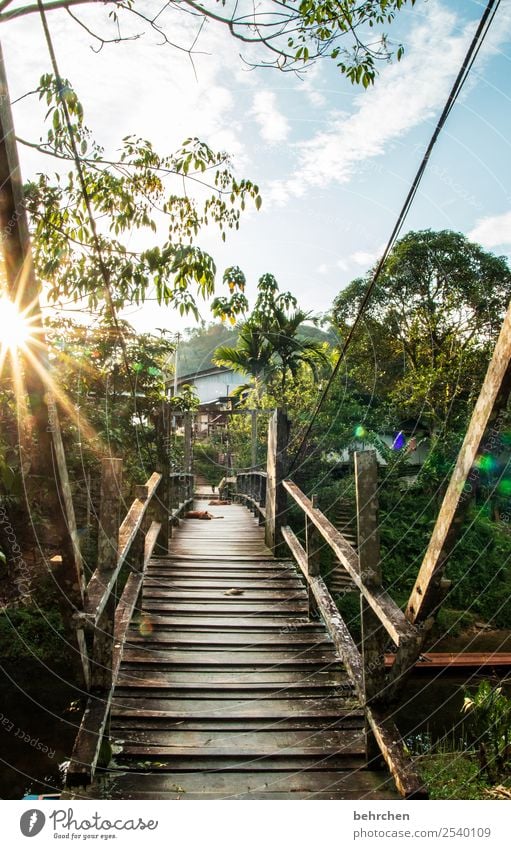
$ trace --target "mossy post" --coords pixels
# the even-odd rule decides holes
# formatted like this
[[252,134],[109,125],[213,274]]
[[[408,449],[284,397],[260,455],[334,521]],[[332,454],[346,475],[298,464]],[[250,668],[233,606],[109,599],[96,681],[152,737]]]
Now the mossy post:
[[282,483],[285,477],[287,469],[287,450],[289,435],[289,420],[284,411],[277,409],[270,420],[268,431],[267,486],[266,495],[266,511],[265,540],[266,544],[276,556],[280,556],[286,547],[280,530],[285,523],[285,516],[287,509],[287,496]]
[[[107,584],[108,576],[117,567],[122,478],[122,458],[103,458],[101,465],[101,492],[97,565]],[[108,691],[112,684],[112,672],[116,594],[112,592],[98,620],[94,633],[91,673],[91,690],[96,691]]]
[[[376,451],[360,451],[354,454],[357,510],[358,551],[360,566],[360,574],[364,585],[376,590],[381,587],[380,541],[378,522],[377,468]],[[366,703],[370,705],[381,702],[385,687],[385,656],[386,630],[364,596],[360,596],[361,615],[361,636],[363,667],[363,686]],[[367,722],[366,727],[366,752],[368,761],[374,765],[375,759],[381,760],[381,751]]]

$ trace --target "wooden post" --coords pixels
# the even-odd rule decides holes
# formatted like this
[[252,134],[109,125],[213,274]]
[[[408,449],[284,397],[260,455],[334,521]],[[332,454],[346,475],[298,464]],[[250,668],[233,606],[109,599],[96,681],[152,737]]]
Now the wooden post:
[[[380,545],[378,524],[377,463],[375,451],[361,451],[354,454],[357,509],[358,550],[360,565],[360,575],[365,585],[377,588],[381,585]],[[361,594],[361,634],[363,669],[363,687],[366,704],[374,704],[382,699],[385,686],[385,655],[386,631],[365,598]],[[366,724],[366,750],[367,760],[373,764],[381,759],[381,752],[367,721]]]
[[285,523],[285,515],[287,507],[287,496],[282,484],[285,477],[287,465],[287,450],[289,431],[289,421],[283,410],[277,409],[270,420],[268,431],[267,489],[266,498],[266,509],[265,540],[266,544],[273,552],[277,556],[285,551],[285,547],[281,533],[281,528]]
[[192,463],[192,420],[190,411],[184,414],[184,473],[191,473]]
[[[122,458],[104,458],[101,464],[101,492],[97,567],[105,576],[105,585],[109,575],[116,566],[118,558],[118,536],[119,532],[122,477]],[[95,691],[108,691],[112,684],[112,665],[116,600],[114,591],[112,592],[99,619],[94,633],[91,676],[91,689]]]
[[[320,549],[322,542],[321,536],[316,527],[306,514],[305,519],[305,536],[307,559],[307,567],[309,577],[320,577]],[[309,619],[313,613],[317,608],[312,591],[309,585],[308,591]],[[317,496],[313,494],[311,500],[314,508],[317,509]]]
[[257,414],[256,410],[252,410],[250,414],[251,416],[251,464],[254,470],[257,466],[257,457],[258,453],[257,438]]
[[35,437],[32,443],[34,450],[29,451],[30,440],[22,437],[22,468],[29,459],[29,470],[24,482],[28,498],[27,510],[33,501],[40,501],[40,477],[46,478],[47,496],[41,504],[52,526],[59,559],[54,570],[54,577],[59,589],[59,603],[69,642],[74,651],[69,661],[87,688],[90,682],[90,673],[83,629],[75,627],[74,613],[83,609],[85,584],[83,563],[78,542],[75,517],[56,404],[46,376],[50,372],[39,299],[40,289],[34,270],[23,189],[3,56],[0,47],[0,227],[8,293],[18,308],[30,320],[34,341],[28,340],[26,346],[28,353],[25,357],[24,382],[31,413],[23,422],[22,432],[27,432],[30,424]]
[[473,481],[477,480],[478,474],[474,467],[477,456],[491,455],[499,444],[499,436],[503,426],[499,421],[499,413],[506,408],[511,390],[511,307],[510,303],[462,446],[460,451],[425,555],[414,587],[410,596],[406,616],[413,622],[423,622],[434,613],[442,599],[442,576],[451,551],[461,528],[464,516],[471,499]]
[[[179,481],[177,473],[170,473],[169,478],[169,508],[171,516],[179,506]],[[171,518],[169,530],[171,537],[172,535],[172,528],[179,525],[179,520],[175,518]]]

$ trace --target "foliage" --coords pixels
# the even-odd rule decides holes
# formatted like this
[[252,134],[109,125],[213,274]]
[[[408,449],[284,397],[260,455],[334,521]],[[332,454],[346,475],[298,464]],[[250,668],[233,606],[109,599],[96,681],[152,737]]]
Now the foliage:
[[[433,429],[445,431],[451,428],[463,428],[466,422],[467,406],[473,403],[483,379],[491,347],[496,339],[504,312],[511,294],[511,275],[505,258],[492,255],[460,234],[449,231],[435,232],[427,230],[409,233],[396,244],[387,261],[376,288],[364,312],[364,321],[357,331],[348,366],[350,376],[362,391],[374,393],[401,417],[413,417],[428,422]],[[371,276],[355,280],[338,295],[334,303],[333,315],[342,336],[346,334],[357,313]]]
[[[261,60],[250,60],[249,64],[275,67],[281,70],[302,70],[320,57],[330,58],[347,78],[366,87],[374,81],[378,65],[395,57],[399,60],[403,53],[403,45],[392,45],[381,28],[392,22],[407,0],[365,0],[364,4],[355,0],[288,0],[284,3],[272,0],[265,8],[244,3],[219,3],[214,0],[199,4],[195,0],[167,3],[153,14],[147,12],[142,3],[134,0],[105,0],[110,26],[103,20],[84,23],[77,14],[75,2],[67,0],[53,0],[47,10],[64,9],[94,40],[99,50],[107,43],[138,39],[141,33],[125,30],[121,25],[131,18],[138,25],[148,25],[158,34],[160,42],[188,52],[192,57],[206,19],[226,27],[230,35],[249,48],[251,58],[255,47],[263,47]],[[23,0],[7,0],[1,5],[0,22],[23,16],[39,9]],[[191,20],[197,20],[196,32],[189,33],[194,47],[175,43],[175,30],[182,27],[181,21],[174,16],[184,14]],[[77,0],[82,4],[95,0]],[[416,0],[409,0],[412,7]]]
[[98,455],[124,456],[127,479],[145,479],[145,470],[154,468],[156,446],[154,421],[165,397],[165,385],[172,369],[174,343],[164,331],[160,336],[136,333],[127,322],[121,321],[114,323],[104,322],[98,326],[81,324],[68,319],[55,319],[48,323],[48,338],[53,378],[77,412],[68,418],[64,434],[68,464],[79,476],[83,466],[95,469]]
[[178,375],[191,375],[214,366],[212,359],[217,348],[221,345],[235,346],[238,338],[239,329],[235,327],[230,327],[221,322],[212,322],[207,325],[203,323],[200,327],[187,328],[178,349]]
[[[240,215],[250,198],[260,207],[259,188],[250,181],[236,178],[226,153],[215,153],[197,138],[187,139],[179,151],[171,155],[160,155],[147,140],[133,136],[123,138],[116,161],[108,158],[85,124],[82,106],[68,82],[60,93],[55,80],[49,73],[42,77],[37,93],[48,105],[47,118],[51,125],[45,142],[35,147],[65,162],[73,162],[73,151],[60,94],[65,101],[72,123],[72,130],[81,157],[85,198],[82,184],[72,169],[66,176],[41,174],[26,187],[27,207],[32,221],[35,259],[38,274],[46,283],[50,301],[86,299],[90,308],[106,310],[108,315],[126,304],[143,302],[150,287],[154,287],[157,301],[198,317],[197,298],[208,299],[214,293],[216,268],[212,258],[194,243],[202,227],[215,224],[225,238],[226,230],[239,228]],[[128,244],[133,231],[139,231],[148,238],[159,229],[167,232],[166,240],[134,252]],[[95,220],[101,220],[101,229],[95,228],[90,221],[89,208]],[[178,193],[182,180],[189,183],[189,189]]]
[[448,800],[459,799],[487,799],[485,792],[488,784],[480,775],[477,763],[470,756],[463,752],[445,752],[445,753],[421,756],[416,762],[421,777],[427,787],[429,799]]
[[224,474],[225,468],[218,461],[219,453],[225,453],[225,446],[219,438],[213,437],[207,440],[203,440],[198,444],[195,445],[194,456],[194,474],[204,477],[209,485],[217,487]]
[[311,314],[297,308],[296,298],[289,292],[280,292],[276,279],[270,274],[264,274],[258,282],[258,295],[253,311],[240,331],[236,347],[221,346],[217,349],[214,360],[215,364],[230,367],[235,371],[253,378],[257,398],[261,395],[263,388],[278,384],[278,391],[284,395],[289,378],[296,379],[302,366],[307,366],[317,378],[321,366],[328,364],[328,358],[322,345],[314,339],[300,338],[298,333],[306,321],[311,319]]
[[502,686],[495,686],[485,679],[479,685],[475,692],[465,688],[463,712],[469,719],[469,728],[473,736],[473,742],[478,751],[481,772],[486,773],[490,781],[494,783],[502,776],[510,771],[511,765],[511,698],[504,695]]
[[0,613],[0,657],[4,660],[26,660],[32,658],[37,658],[52,665],[69,662],[67,647],[60,616],[54,609],[46,610],[31,608],[19,608]]

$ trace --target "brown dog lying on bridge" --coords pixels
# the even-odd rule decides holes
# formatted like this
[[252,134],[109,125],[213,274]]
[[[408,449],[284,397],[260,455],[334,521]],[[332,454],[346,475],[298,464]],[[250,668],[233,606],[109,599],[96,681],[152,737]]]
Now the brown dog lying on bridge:
[[184,517],[187,519],[199,519],[204,520],[221,519],[225,517],[221,516],[215,516],[207,511],[201,511],[195,510],[193,511],[189,511],[185,513]]

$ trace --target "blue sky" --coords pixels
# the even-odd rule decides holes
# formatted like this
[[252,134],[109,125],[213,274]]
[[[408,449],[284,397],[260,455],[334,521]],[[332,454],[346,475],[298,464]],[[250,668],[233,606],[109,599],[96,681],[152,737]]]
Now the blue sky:
[[[249,72],[238,56],[240,47],[215,25],[207,25],[201,37],[194,71],[187,56],[170,48],[156,46],[152,34],[138,40],[105,47],[98,55],[90,49],[91,38],[62,13],[51,13],[50,22],[62,73],[70,78],[85,105],[87,121],[106,148],[113,149],[124,134],[137,133],[153,140],[161,151],[170,152],[188,135],[198,135],[216,148],[232,152],[238,172],[260,184],[264,207],[245,216],[238,234],[229,235],[225,246],[214,231],[205,232],[200,243],[214,255],[220,274],[226,265],[239,264],[248,276],[250,295],[260,274],[273,271],[282,288],[293,290],[302,306],[315,312],[327,310],[338,291],[355,277],[367,272],[387,239],[484,6],[475,0],[418,0],[414,9],[403,13],[389,33],[405,43],[405,58],[398,64],[384,65],[375,86],[366,92],[350,85],[327,60],[318,64],[301,79],[264,68]],[[511,0],[503,0],[490,35],[438,144],[404,230],[426,228],[460,230],[500,255],[511,253],[510,116]],[[1,36],[13,99],[33,87],[49,66],[39,20],[34,16],[2,25]],[[176,328],[192,323],[150,302],[142,308],[128,309],[127,316],[138,329]],[[41,135],[40,114],[27,99],[13,107],[18,134],[32,139]],[[21,147],[22,166],[25,178],[49,164]],[[190,22],[181,17],[170,22],[175,40],[191,38]],[[104,17],[104,9],[81,7],[80,16],[94,26]],[[144,6],[157,6],[150,0]]]

